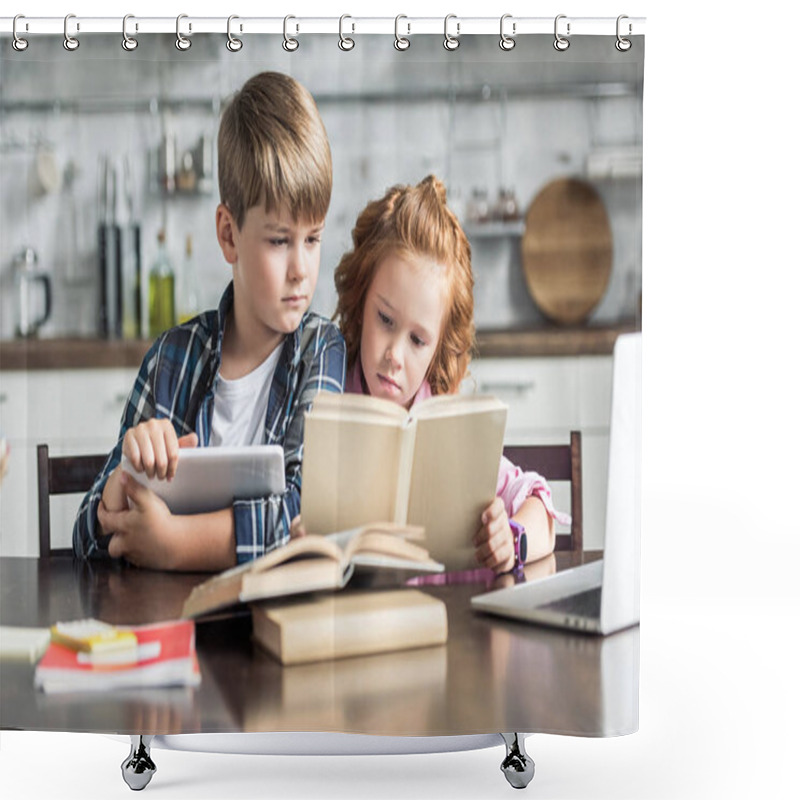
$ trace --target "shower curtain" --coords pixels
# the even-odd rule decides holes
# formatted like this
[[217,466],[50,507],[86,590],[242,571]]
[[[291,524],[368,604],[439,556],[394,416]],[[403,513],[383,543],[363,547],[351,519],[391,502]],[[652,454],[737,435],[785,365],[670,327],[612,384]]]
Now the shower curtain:
[[[584,551],[602,550],[609,411],[598,398],[610,384],[609,357],[616,334],[641,329],[642,123],[644,36],[632,34],[625,20],[607,20],[603,35],[580,35],[580,21],[555,18],[548,33],[526,33],[523,22],[497,18],[495,32],[470,33],[469,20],[438,20],[440,34],[424,33],[399,17],[381,34],[366,33],[350,19],[337,20],[339,33],[315,33],[292,17],[266,34],[228,19],[227,33],[204,33],[202,23],[178,19],[173,33],[148,33],[131,18],[117,33],[80,31],[66,19],[64,35],[26,37],[20,19],[2,39],[0,158],[3,282],[0,327],[4,355],[0,373],[7,388],[22,380],[27,403],[46,374],[35,354],[58,340],[100,342],[124,358],[106,363],[117,404],[110,414],[118,421],[137,366],[151,340],[148,282],[158,260],[165,258],[175,279],[177,312],[215,308],[231,276],[216,243],[217,130],[226,99],[251,76],[266,69],[290,74],[313,94],[327,131],[333,160],[333,189],[312,310],[330,317],[336,308],[335,267],[349,247],[357,212],[395,184],[415,184],[431,173],[439,177],[471,246],[478,351],[468,378],[470,386],[500,394],[509,407],[505,444],[565,443],[571,428],[582,429],[584,448]],[[142,708],[155,733],[247,732],[308,730],[398,736],[495,734],[506,723],[518,730],[597,736],[633,732],[638,724],[638,630],[596,639],[471,615],[467,604],[449,612],[449,643],[407,651],[403,661],[387,653],[281,668],[250,643],[249,621],[241,616],[231,622],[251,676],[270,676],[244,696],[230,681],[225,657],[202,657],[213,636],[197,623],[202,680],[199,688]],[[32,415],[18,420],[4,414],[1,435],[13,445],[3,489],[0,555],[36,557],[36,515],[14,503],[30,508],[36,486],[31,457],[39,431]],[[128,572],[99,575],[91,564],[74,567],[85,617],[103,618],[107,592],[130,591],[131,619],[115,604],[113,623],[134,621],[136,578]],[[42,321],[20,357],[18,343],[20,254],[32,251],[30,271],[48,278],[52,302],[32,291],[28,312]],[[110,451],[117,431],[105,428],[84,439],[65,427],[52,435],[52,452]],[[78,360],[47,368],[50,387],[90,371],[94,385],[103,385],[103,373]],[[54,543],[68,546],[75,505],[52,505]],[[452,635],[461,626],[480,626],[481,633],[462,649]],[[555,507],[570,513],[569,491],[553,486]],[[541,575],[562,567],[554,555],[539,565]],[[98,717],[97,731],[116,730]],[[215,725],[203,722],[211,703]]]

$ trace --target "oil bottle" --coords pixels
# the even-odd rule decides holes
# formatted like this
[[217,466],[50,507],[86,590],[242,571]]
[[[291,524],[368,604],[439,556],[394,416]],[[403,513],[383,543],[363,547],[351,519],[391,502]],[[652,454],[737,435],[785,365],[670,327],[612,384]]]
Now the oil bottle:
[[179,289],[177,297],[178,309],[178,323],[181,324],[195,317],[201,311],[199,300],[194,265],[192,237],[189,233],[186,237],[184,257],[179,276]]
[[156,336],[175,325],[175,275],[167,252],[165,233],[163,229],[158,232],[158,253],[149,274],[149,333],[151,338]]

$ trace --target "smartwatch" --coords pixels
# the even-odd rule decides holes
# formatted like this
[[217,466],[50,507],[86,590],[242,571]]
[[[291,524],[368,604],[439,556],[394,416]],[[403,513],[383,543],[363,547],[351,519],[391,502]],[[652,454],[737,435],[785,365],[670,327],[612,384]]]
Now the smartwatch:
[[513,570],[519,570],[525,565],[527,557],[527,536],[525,527],[521,523],[509,518],[509,525],[513,535],[515,560]]

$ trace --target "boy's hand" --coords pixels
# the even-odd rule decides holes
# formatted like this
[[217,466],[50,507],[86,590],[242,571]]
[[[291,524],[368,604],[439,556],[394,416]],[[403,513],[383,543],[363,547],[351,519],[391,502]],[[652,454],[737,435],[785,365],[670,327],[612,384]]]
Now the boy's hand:
[[123,557],[136,566],[167,570],[174,569],[177,556],[177,532],[176,521],[163,500],[126,473],[121,473],[119,480],[132,506],[127,510],[111,511],[101,502],[98,508],[98,520],[105,531],[112,531],[108,552],[114,558]]
[[196,447],[198,443],[197,433],[191,433],[178,438],[170,420],[154,418],[143,422],[128,430],[124,436],[122,451],[128,458],[136,471],[143,472],[150,478],[155,477],[170,480],[174,477],[177,465],[179,447]]
[[304,537],[307,533],[301,521],[301,516],[299,515],[293,518],[290,524],[290,538],[292,539]]
[[479,565],[493,570],[498,573],[510,570],[514,565],[515,558],[514,554],[513,535],[508,522],[508,518],[501,498],[496,497],[484,511],[481,516],[482,527],[473,538],[473,543],[476,549],[476,558]]
[[[102,503],[108,511],[120,511],[127,508],[127,496],[120,480],[123,472],[119,464],[111,473],[105,485],[102,495]],[[107,531],[102,532],[107,534]]]

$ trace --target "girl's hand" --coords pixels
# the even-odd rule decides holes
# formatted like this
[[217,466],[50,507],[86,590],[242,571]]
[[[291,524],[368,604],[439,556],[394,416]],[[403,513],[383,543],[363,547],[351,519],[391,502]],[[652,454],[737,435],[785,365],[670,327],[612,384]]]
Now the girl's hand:
[[292,539],[304,537],[307,533],[301,521],[300,515],[295,516],[290,523],[290,538]]
[[513,535],[508,522],[508,518],[501,498],[496,497],[484,511],[481,516],[482,527],[472,540],[476,550],[476,558],[479,565],[493,570],[497,573],[506,572],[514,566],[515,559],[513,541]]
[[196,432],[178,438],[173,426],[169,420],[152,418],[137,425],[126,432],[123,441],[122,452],[130,461],[136,471],[143,472],[150,478],[156,476],[160,479],[170,480],[174,477],[177,466],[179,447],[197,447],[198,439]]
[[167,570],[174,569],[179,553],[178,541],[179,531],[178,518],[172,515],[163,500],[126,473],[121,473],[120,482],[132,506],[120,511],[111,511],[101,502],[98,508],[98,520],[105,531],[113,532],[109,543],[108,552],[113,558],[123,557],[136,566]]

